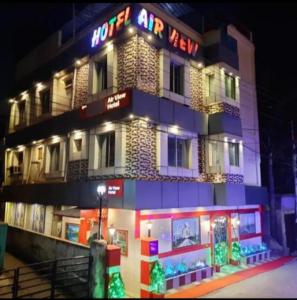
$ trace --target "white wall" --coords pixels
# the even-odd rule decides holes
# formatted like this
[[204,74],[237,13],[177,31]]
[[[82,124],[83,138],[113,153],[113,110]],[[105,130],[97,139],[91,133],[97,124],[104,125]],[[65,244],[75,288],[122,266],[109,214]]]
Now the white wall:
[[109,227],[112,223],[116,229],[128,230],[128,256],[121,256],[121,275],[122,275],[126,290],[127,296],[138,298],[140,291],[140,252],[140,239],[135,239],[134,235],[135,225],[135,211],[130,210],[110,209],[108,211],[108,225]]
[[244,148],[244,165],[245,163],[244,176],[245,184],[261,186],[260,159],[259,130],[258,118],[255,73],[255,48],[252,42],[244,36],[233,26],[229,24],[227,33],[237,40],[237,44],[239,61],[239,69],[241,81],[240,90],[241,97],[240,105],[241,117],[243,132],[243,144],[249,146]]

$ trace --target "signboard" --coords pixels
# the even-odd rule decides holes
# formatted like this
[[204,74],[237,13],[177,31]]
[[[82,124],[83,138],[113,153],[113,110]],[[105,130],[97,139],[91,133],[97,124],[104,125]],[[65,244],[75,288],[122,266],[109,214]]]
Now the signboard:
[[107,197],[110,198],[122,198],[123,196],[123,180],[121,179],[115,179],[111,180],[107,180],[106,182],[107,192]]
[[117,33],[122,32],[129,24],[133,24],[137,29],[151,33],[163,44],[180,51],[187,55],[195,57],[200,47],[198,43],[189,37],[177,30],[177,29],[166,23],[163,20],[146,9],[136,4],[133,6],[128,6],[117,14],[93,30],[91,41],[91,48],[99,47],[105,43],[106,41],[115,37]]
[[90,103],[91,104],[83,105],[80,109],[80,119],[83,120],[95,117],[101,114],[102,114],[119,109],[121,109],[130,105],[132,96],[132,92],[131,88],[126,90],[122,91],[119,92],[106,97],[101,100]]

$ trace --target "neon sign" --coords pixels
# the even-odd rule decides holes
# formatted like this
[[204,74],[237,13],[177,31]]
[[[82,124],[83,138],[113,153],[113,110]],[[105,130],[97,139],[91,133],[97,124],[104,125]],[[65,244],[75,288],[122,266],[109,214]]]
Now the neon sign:
[[119,31],[125,26],[129,25],[130,24],[131,10],[130,6],[129,6],[124,9],[124,10],[120,11],[117,15],[113,17],[108,21],[103,24],[93,31],[92,42],[92,47],[98,46],[99,44],[104,42],[107,38],[111,38]]
[[142,8],[137,18],[137,22],[139,26],[143,26],[144,28],[150,30],[148,31],[154,32],[155,35],[157,35],[161,38],[163,38],[163,37],[162,33],[164,29],[164,25],[163,21],[159,18],[155,17],[151,12],[149,15],[146,9]]
[[138,6],[127,6],[116,15],[104,23],[96,29],[93,32],[91,43],[92,48],[102,45],[106,40],[112,38],[120,31],[131,23],[135,24],[137,28],[150,32],[159,38],[159,42],[164,45],[168,44],[172,47],[179,50],[188,55],[195,56],[199,48],[199,44],[195,41],[164,22],[164,21],[157,17],[146,9]]
[[169,38],[168,36],[169,42],[173,47],[178,48],[183,51],[191,55],[195,56],[197,52],[199,47],[198,43],[193,41],[193,40],[188,37],[185,36],[179,32],[174,28],[170,27],[169,30]]

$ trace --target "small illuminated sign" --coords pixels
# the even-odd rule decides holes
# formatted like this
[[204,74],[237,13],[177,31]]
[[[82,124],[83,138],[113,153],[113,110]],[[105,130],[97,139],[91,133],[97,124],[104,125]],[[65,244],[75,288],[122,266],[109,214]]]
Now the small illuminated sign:
[[101,114],[109,112],[114,110],[119,109],[126,107],[130,105],[132,96],[132,92],[131,89],[127,89],[106,97],[98,101],[95,101],[86,105],[81,106],[79,111],[80,119],[83,120],[95,117]]
[[114,179],[112,180],[108,180],[106,181],[107,191],[107,195],[112,198],[122,198],[123,196],[123,179]]
[[114,95],[108,97],[107,99],[106,106],[106,110],[111,110],[117,108],[121,106],[121,102],[122,102],[126,99],[127,95],[127,92],[121,92],[123,93],[118,93]]
[[103,24],[93,31],[92,41],[92,45],[90,46],[94,47],[104,43],[107,38],[111,38],[125,26],[129,25],[131,20],[130,21],[131,13],[131,7],[129,6],[124,9],[124,10],[120,11],[117,15],[113,17],[108,21]]

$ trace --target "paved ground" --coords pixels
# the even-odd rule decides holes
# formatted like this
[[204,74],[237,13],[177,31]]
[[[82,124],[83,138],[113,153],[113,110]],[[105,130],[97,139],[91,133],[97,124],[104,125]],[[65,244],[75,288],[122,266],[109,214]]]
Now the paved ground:
[[202,298],[297,298],[297,257],[296,259],[281,267],[272,271],[265,273],[260,274],[253,277],[245,280],[241,282],[233,284],[229,286],[201,297]]

